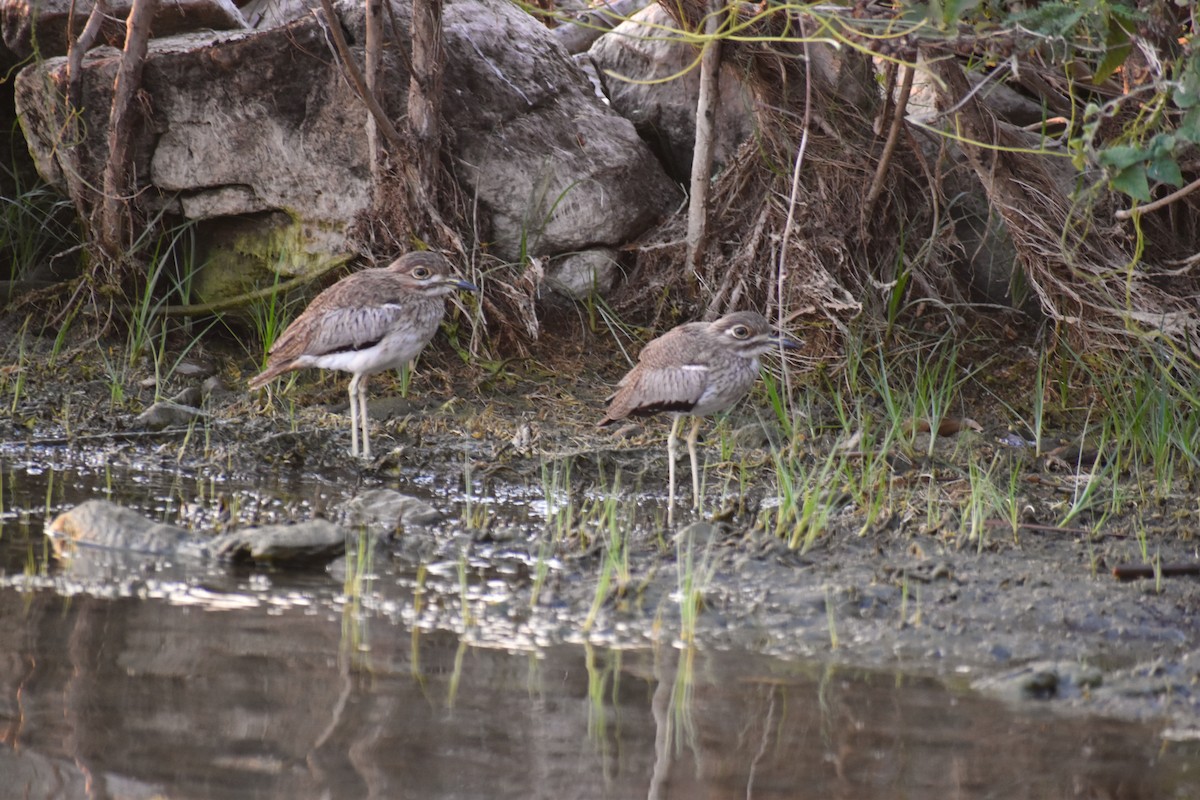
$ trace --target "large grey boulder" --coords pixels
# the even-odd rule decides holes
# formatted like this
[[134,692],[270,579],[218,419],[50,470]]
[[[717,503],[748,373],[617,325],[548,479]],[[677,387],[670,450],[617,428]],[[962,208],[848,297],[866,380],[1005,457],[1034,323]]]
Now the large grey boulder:
[[[674,178],[687,182],[691,172],[699,78],[696,48],[674,32],[678,25],[658,4],[645,8],[595,41],[588,53],[603,78],[605,90],[614,110],[632,121]],[[742,142],[754,133],[754,97],[731,63],[724,63],[720,71],[719,88],[719,109],[714,128],[714,171],[727,163]],[[680,77],[665,82],[672,74]]]
[[596,99],[584,74],[539,22],[504,0],[448,3],[444,19],[447,51],[445,114],[457,140],[454,150],[459,178],[490,212],[492,251],[509,260],[521,254],[553,255],[594,245],[614,245],[626,242],[645,231],[679,202],[681,195],[629,122]]
[[[193,282],[193,293],[208,301],[234,295],[262,282],[266,271],[290,277],[357,253],[352,228],[373,210],[374,188],[365,132],[366,111],[345,80],[317,18],[309,13],[284,26],[260,31],[194,34],[152,40],[143,78],[144,107],[152,111],[132,136],[133,173],[139,179],[137,202],[148,215],[162,210],[199,224],[206,265]],[[681,195],[628,122],[592,95],[586,79],[545,28],[506,0],[453,0],[443,12],[446,53],[443,102],[454,172],[479,207],[480,234],[498,257],[515,260],[522,255],[554,255],[591,246],[616,246],[636,237],[677,204]],[[50,59],[27,66],[17,77],[17,104],[23,127],[42,176],[66,190],[70,181],[99,186],[106,154],[104,138],[118,51],[102,46],[88,55],[82,68],[85,140],[77,147],[63,140],[65,59]],[[407,93],[409,42],[391,42],[384,54],[384,105],[394,120],[403,120]],[[337,8],[352,45],[364,41],[362,4],[346,1]],[[407,31],[411,5],[397,0],[393,9],[400,31]]]
[[[291,276],[350,256],[347,227],[370,206],[370,181],[362,116],[358,105],[331,68],[325,37],[314,18],[262,33],[192,34],[151,40],[142,85],[154,114],[135,130],[131,145],[133,172],[139,180],[139,203],[147,216],[162,211],[199,223],[207,265],[194,280],[193,293],[210,301],[249,290],[270,269]],[[88,137],[76,148],[62,141],[64,111],[58,87],[66,82],[66,59],[50,59],[24,69],[16,78],[16,108],[41,176],[67,192],[71,180],[100,186],[107,153],[104,139],[113,82],[120,60],[119,51],[103,46],[88,54],[82,71],[83,127]]]
[[[5,46],[22,59],[34,55],[44,58],[66,54],[69,40],[78,36],[87,21],[93,5],[90,0],[0,0],[0,32]],[[153,35],[161,37],[198,30],[235,30],[245,28],[246,22],[238,8],[231,0],[173,0],[159,4],[151,26]],[[99,39],[119,47],[123,43],[126,19],[132,4],[131,0],[110,0]],[[67,23],[73,12],[74,18],[69,32]]]

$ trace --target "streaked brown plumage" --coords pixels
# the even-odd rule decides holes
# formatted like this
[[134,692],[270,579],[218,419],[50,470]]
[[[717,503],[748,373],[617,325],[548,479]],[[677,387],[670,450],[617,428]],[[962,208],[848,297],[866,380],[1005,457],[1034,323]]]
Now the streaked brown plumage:
[[696,418],[687,439],[693,479],[693,508],[699,508],[700,500],[698,461],[696,446],[702,416],[729,408],[746,395],[759,375],[759,356],[773,348],[796,346],[790,339],[776,335],[765,318],[755,312],[734,312],[715,321],[686,323],[653,340],[643,349],[635,366],[618,384],[616,392],[608,398],[609,406],[600,427],[631,416],[646,416],[662,412],[672,414],[674,418],[668,439],[669,498],[668,524],[673,525],[676,447],[679,429],[684,415]]
[[307,367],[342,370],[354,374],[349,386],[352,433],[351,455],[359,455],[358,437],[361,426],[363,457],[370,458],[366,394],[367,376],[409,364],[433,337],[444,314],[444,297],[459,289],[478,291],[475,286],[451,274],[450,264],[439,254],[424,251],[405,254],[386,267],[357,271],[321,292],[281,335],[271,348],[265,370],[249,381],[249,387],[255,390],[282,373]]

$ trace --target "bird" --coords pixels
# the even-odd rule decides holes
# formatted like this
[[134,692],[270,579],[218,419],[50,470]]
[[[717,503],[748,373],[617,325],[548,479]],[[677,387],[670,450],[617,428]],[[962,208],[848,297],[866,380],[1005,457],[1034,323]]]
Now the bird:
[[433,337],[445,313],[444,297],[458,290],[478,291],[478,287],[454,275],[446,258],[431,251],[416,251],[402,255],[386,267],[358,270],[322,291],[284,331],[270,349],[265,369],[248,381],[249,389],[257,389],[283,373],[308,367],[352,372],[349,390],[352,434],[351,456],[359,456],[359,429],[362,435],[362,458],[371,458],[367,411],[366,389],[369,375],[410,364]]
[[757,312],[737,311],[710,322],[693,322],[680,325],[648,343],[640,353],[637,364],[619,381],[615,392],[605,400],[608,404],[605,416],[597,425],[602,428],[630,416],[648,416],[658,413],[669,413],[674,417],[667,442],[669,484],[668,526],[674,526],[675,468],[678,435],[684,416],[693,416],[694,422],[687,439],[692,474],[693,508],[700,508],[700,486],[696,446],[702,417],[731,407],[748,393],[760,373],[759,356],[776,347],[794,348],[798,345],[792,338],[775,334],[767,320]]

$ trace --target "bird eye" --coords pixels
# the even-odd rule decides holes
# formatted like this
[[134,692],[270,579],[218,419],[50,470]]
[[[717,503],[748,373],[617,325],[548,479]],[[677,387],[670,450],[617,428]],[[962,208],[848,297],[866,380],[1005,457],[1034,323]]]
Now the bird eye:
[[750,331],[748,327],[744,325],[738,325],[729,330],[732,336],[737,339],[746,339],[750,335]]
[[430,271],[427,267],[420,266],[413,269],[412,274],[415,278],[422,279],[428,278],[430,275]]

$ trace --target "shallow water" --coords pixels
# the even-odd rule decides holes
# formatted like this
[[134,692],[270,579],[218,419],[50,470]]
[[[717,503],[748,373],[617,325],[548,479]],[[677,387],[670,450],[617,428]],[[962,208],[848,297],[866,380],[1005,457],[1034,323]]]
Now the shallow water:
[[346,481],[294,477],[257,487],[238,478],[138,472],[44,452],[37,468],[26,459],[2,462],[3,526],[0,552],[0,795],[32,798],[527,797],[1168,798],[1200,797],[1200,745],[1163,741],[1159,727],[1048,712],[1035,706],[1009,707],[937,680],[765,657],[749,652],[686,651],[667,645],[623,649],[564,643],[535,648],[491,634],[486,647],[434,625],[414,609],[413,578],[397,564],[377,563],[368,602],[360,606],[344,597],[343,584],[321,573],[286,574],[161,565],[134,570],[110,592],[69,570],[44,565],[43,517],[105,491],[150,515],[170,518],[184,508],[196,519],[262,494],[299,509],[332,505],[355,491]]

